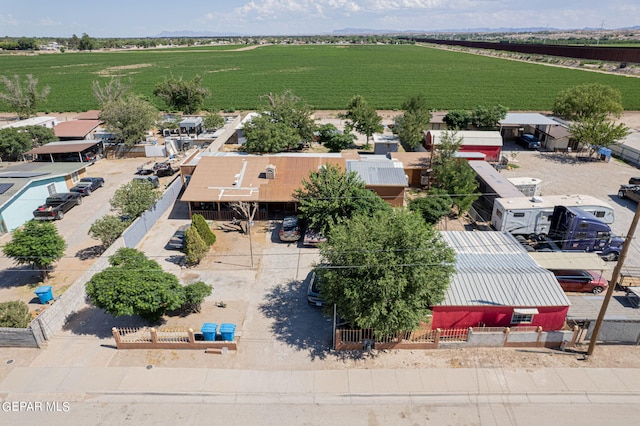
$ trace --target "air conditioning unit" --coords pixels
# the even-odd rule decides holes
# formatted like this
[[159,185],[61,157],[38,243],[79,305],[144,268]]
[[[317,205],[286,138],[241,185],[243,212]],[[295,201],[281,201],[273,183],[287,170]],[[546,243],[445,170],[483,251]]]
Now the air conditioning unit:
[[275,165],[271,164],[268,164],[266,168],[266,174],[265,172],[266,178],[267,179],[275,179],[276,172],[276,168]]

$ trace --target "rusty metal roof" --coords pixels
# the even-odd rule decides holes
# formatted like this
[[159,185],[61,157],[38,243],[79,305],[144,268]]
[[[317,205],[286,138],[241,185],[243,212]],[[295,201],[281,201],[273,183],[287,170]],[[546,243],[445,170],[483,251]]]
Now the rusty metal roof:
[[84,138],[93,130],[99,126],[102,122],[99,120],[69,120],[71,121],[62,122],[56,125],[53,129],[56,136],[60,138]]
[[82,141],[72,141],[52,142],[36,148],[34,148],[24,153],[25,154],[46,154],[69,153],[76,153],[81,152],[98,144],[101,141],[91,140],[86,140]]

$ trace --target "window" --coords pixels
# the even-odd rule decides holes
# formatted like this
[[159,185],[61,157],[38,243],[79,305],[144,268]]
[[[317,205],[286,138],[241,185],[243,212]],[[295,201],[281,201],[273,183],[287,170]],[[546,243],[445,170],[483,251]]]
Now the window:
[[71,179],[72,183],[75,183],[79,181],[79,175],[77,171],[71,174]]
[[47,186],[47,190],[50,196],[57,194],[57,192],[54,184],[50,184],[48,185]]
[[603,211],[594,211],[593,213],[596,217],[601,218],[605,217],[605,212]]
[[511,324],[523,324],[532,323],[534,315],[539,313],[536,308],[516,308],[513,312],[511,320]]
[[525,213],[523,212],[517,212],[516,214],[515,212],[513,216],[516,217],[524,217],[525,215]]

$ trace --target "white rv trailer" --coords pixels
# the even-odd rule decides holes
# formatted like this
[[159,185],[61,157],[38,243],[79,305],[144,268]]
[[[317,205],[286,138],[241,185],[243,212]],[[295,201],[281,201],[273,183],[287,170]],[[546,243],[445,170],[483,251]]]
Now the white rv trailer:
[[586,195],[554,195],[556,196],[532,197],[519,197],[499,198],[495,199],[491,220],[492,227],[498,231],[507,231],[516,235],[547,234],[549,229],[551,217],[555,206],[578,207],[593,214],[604,223],[609,224],[614,223],[614,209],[608,204],[594,197]]

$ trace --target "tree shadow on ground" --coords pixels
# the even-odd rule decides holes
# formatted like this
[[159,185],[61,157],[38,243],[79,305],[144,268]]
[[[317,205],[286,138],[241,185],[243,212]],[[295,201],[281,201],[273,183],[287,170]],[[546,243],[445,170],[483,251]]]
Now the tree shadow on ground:
[[68,316],[63,328],[64,331],[69,331],[76,335],[91,335],[100,338],[108,338],[112,336],[112,328],[139,327],[159,325],[161,323],[155,324],[151,324],[137,315],[131,316],[114,317],[106,312],[102,309],[91,306],[87,306],[75,312]]
[[75,256],[81,260],[86,260],[94,258],[97,258],[105,251],[105,247],[102,245],[97,245],[89,247],[80,250],[76,252]]
[[6,289],[14,287],[26,286],[34,288],[41,285],[45,284],[42,278],[42,274],[39,270],[35,270],[26,265],[23,265],[4,269],[0,271],[0,288],[4,288]]
[[350,351],[336,352],[331,348],[332,340],[332,321],[330,317],[323,314],[320,308],[309,305],[307,301],[307,281],[292,280],[286,283],[277,285],[265,295],[265,300],[259,307],[262,314],[267,318],[273,320],[271,329],[276,339],[285,343],[299,351],[308,351],[311,360],[333,358],[337,360],[356,359],[362,359],[374,356],[370,353],[359,351]]

